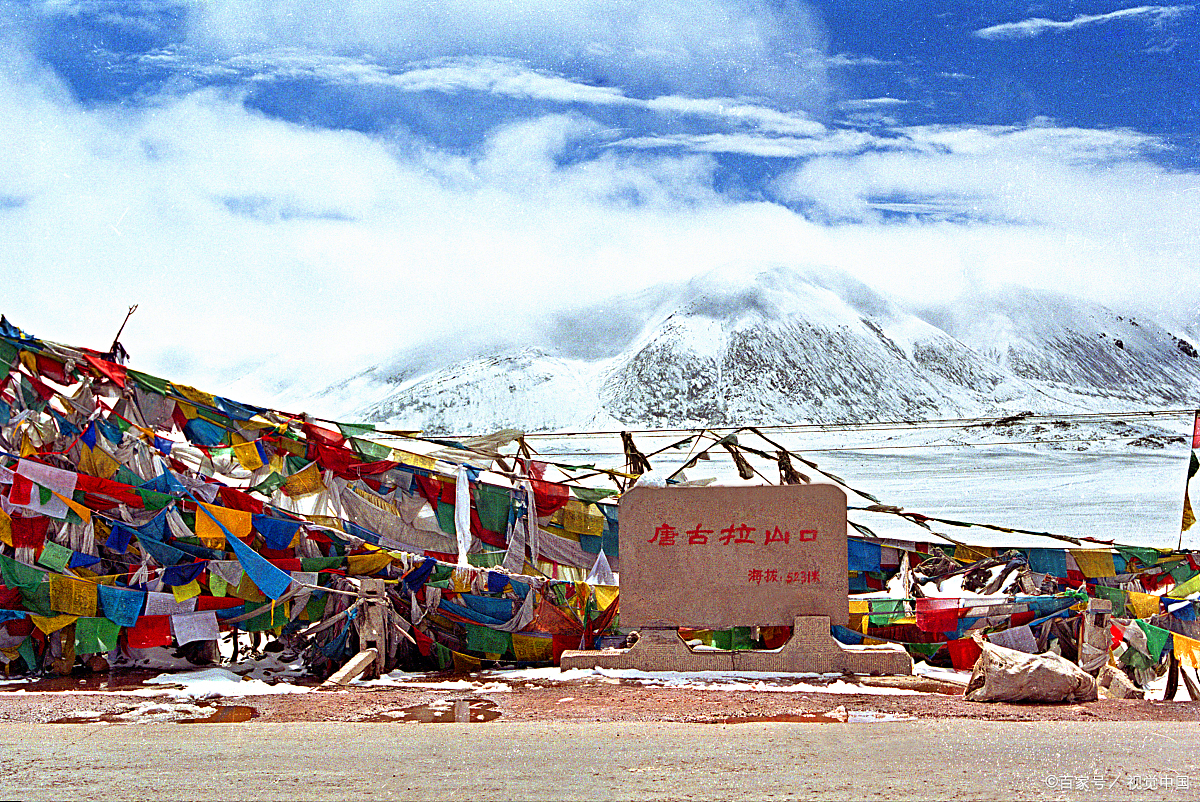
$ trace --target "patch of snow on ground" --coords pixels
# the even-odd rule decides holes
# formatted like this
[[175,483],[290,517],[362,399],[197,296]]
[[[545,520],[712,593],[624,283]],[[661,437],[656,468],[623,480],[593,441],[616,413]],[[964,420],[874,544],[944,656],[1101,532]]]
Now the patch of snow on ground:
[[924,662],[914,662],[913,671],[914,675],[921,676],[965,686],[969,682],[972,672],[968,670],[961,670],[932,666]]
[[161,674],[145,681],[147,685],[183,686],[179,688],[150,688],[134,691],[134,695],[167,695],[181,699],[209,699],[213,698],[308,693],[313,688],[281,683],[272,685],[257,679],[245,679],[227,669],[213,668],[200,671]]

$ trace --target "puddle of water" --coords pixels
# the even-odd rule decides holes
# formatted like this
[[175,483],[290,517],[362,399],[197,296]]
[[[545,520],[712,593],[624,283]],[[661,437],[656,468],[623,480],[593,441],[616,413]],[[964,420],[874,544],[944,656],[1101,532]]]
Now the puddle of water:
[[109,673],[92,673],[62,676],[42,676],[25,683],[14,683],[0,686],[2,690],[33,692],[68,692],[84,690],[119,690],[146,687],[145,681],[161,674],[159,670],[125,670]]
[[182,719],[179,723],[187,724],[210,723],[240,723],[248,721],[258,716],[258,712],[255,708],[244,705],[217,705],[210,716],[203,718]]
[[120,712],[104,713],[89,713],[50,720],[50,724],[84,724],[101,723],[128,724],[162,722],[174,722],[184,724],[211,723],[242,723],[258,716],[256,708],[243,705],[206,705],[200,706],[188,704],[177,705],[146,703],[137,708]]
[[477,698],[467,698],[454,700],[441,700],[425,705],[419,705],[391,711],[385,711],[359,720],[366,722],[396,723],[408,722],[431,723],[481,723],[496,720],[501,714],[495,703],[489,700]]

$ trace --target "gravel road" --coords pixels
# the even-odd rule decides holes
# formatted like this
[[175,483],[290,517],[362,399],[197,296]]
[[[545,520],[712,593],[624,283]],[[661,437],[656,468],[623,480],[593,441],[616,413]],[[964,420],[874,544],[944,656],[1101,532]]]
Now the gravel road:
[[213,724],[72,725],[0,724],[0,796],[27,799],[510,799],[514,800],[725,799],[1138,799],[1200,799],[1200,734],[1192,725],[1149,722],[1031,722],[942,720],[861,724],[577,722],[450,724],[312,722]]

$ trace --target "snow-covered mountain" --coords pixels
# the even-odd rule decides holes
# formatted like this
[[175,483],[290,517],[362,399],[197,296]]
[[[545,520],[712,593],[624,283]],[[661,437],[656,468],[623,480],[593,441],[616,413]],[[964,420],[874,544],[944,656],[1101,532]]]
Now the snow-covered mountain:
[[[1054,413],[1194,406],[1200,398],[1200,356],[1190,341],[1151,320],[1068,297],[1015,288],[977,294],[940,309],[908,309],[844,274],[817,269],[723,270],[685,283],[549,318],[539,337],[465,354],[460,342],[422,352],[340,382],[312,401],[353,398],[357,404],[337,410],[340,416],[435,432],[477,432],[512,426],[530,431],[562,429],[937,419],[1032,411]],[[455,355],[436,365],[430,353]]]

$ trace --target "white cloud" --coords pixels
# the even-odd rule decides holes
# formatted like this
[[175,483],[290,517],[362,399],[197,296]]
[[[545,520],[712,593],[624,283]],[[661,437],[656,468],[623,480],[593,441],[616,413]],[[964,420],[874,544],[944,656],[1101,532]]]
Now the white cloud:
[[811,159],[778,181],[780,197],[802,206],[816,219],[829,219],[831,239],[860,242],[880,269],[891,263],[894,272],[875,271],[883,286],[902,294],[915,275],[928,288],[930,277],[941,275],[944,284],[939,294],[970,281],[1006,281],[1073,293],[1111,303],[1169,310],[1183,317],[1193,316],[1198,294],[1191,289],[1200,278],[1200,175],[1161,168],[1142,157],[1158,143],[1136,133],[1046,128],[1015,129],[942,127],[906,129],[908,142],[889,150]]
[[[309,46],[228,55],[214,66],[244,75],[284,70],[344,85],[384,84],[408,92],[479,93],[491,100],[537,100],[562,113],[531,112],[489,130],[481,144],[444,150],[401,135],[378,136],[292,124],[248,110],[240,93],[209,90],[164,97],[142,105],[84,107],[9,40],[0,57],[0,240],[8,292],[2,313],[37,335],[87,345],[106,347],[128,304],[141,304],[123,338],[138,367],[216,391],[243,372],[265,382],[289,375],[314,387],[330,383],[367,361],[451,333],[465,341],[538,324],[538,314],[729,266],[830,264],[904,298],[943,299],[982,275],[1071,290],[1106,302],[1134,299],[1186,312],[1200,283],[1200,177],[1153,164],[1162,142],[1134,131],[1067,128],[940,126],[861,130],[823,126],[785,104],[679,91],[636,93],[623,84],[602,86],[522,56],[450,57],[399,66],[355,52],[314,56]],[[714,189],[719,153],[799,159],[777,186],[782,203],[734,201]],[[613,107],[687,119],[687,132],[609,131],[597,111]],[[190,53],[163,51],[157,59],[191,59]]]
[[1175,19],[1194,8],[1189,5],[1175,5],[1173,6],[1138,6],[1095,15],[1080,15],[1066,21],[1059,21],[1043,18],[1032,18],[1010,23],[1003,23],[976,30],[973,35],[980,38],[999,40],[1032,38],[1045,33],[1067,31],[1089,26],[1130,19],[1150,19],[1158,23],[1171,19]]
[[645,149],[680,149],[704,153],[726,153],[771,158],[803,158],[821,155],[855,153],[880,143],[877,138],[859,131],[839,130],[822,136],[810,137],[767,136],[748,133],[677,134],[658,136],[629,137],[612,143],[614,147]]
[[882,60],[872,56],[847,53],[839,53],[826,57],[825,62],[828,66],[842,68],[892,66],[902,63],[894,60]]
[[290,46],[347,56],[366,53],[393,64],[444,57],[476,56],[518,59],[535,67],[579,78],[591,83],[621,86],[636,94],[756,95],[794,98],[809,106],[820,105],[824,92],[821,27],[803,5],[762,0],[591,0],[566,4],[545,0],[501,4],[490,0],[386,0],[348,0],[334,4],[310,0],[232,0],[220,3],[193,1],[189,43],[227,57],[273,47]]

